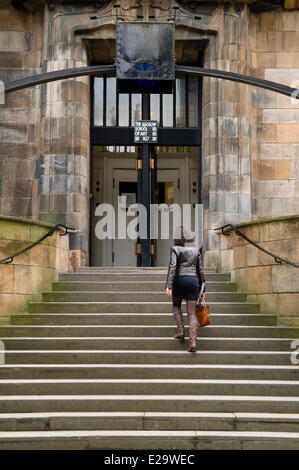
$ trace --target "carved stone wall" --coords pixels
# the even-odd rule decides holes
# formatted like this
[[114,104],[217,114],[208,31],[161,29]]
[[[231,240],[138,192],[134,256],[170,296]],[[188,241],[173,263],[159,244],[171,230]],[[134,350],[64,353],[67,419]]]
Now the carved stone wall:
[[[299,189],[298,185],[299,173],[299,101],[264,90],[252,88],[249,95],[251,110],[252,131],[251,142],[253,219],[268,217],[286,216],[299,213]],[[249,72],[256,76],[299,88],[299,12],[283,11],[276,11],[255,15],[251,15],[249,25],[250,67]]]
[[[36,169],[39,155],[40,129],[40,101],[41,91],[40,87],[18,91],[6,97],[5,104],[0,104],[0,214],[38,218],[38,193]],[[27,13],[18,10],[0,9],[0,79],[5,82],[40,73],[41,58],[43,18],[41,12]]]
[[[247,4],[208,2],[124,0],[120,2],[40,2],[26,1],[26,10],[0,9],[0,79],[7,81],[41,72],[88,65],[102,54],[99,40],[105,39],[107,58],[114,56],[112,46],[115,36],[115,3],[121,3],[118,13],[124,15],[144,15],[145,20],[154,15],[157,20],[166,20],[173,15],[173,3],[180,7],[176,22],[176,41],[192,41],[204,50],[203,66],[258,76],[289,84],[298,77],[299,63],[299,12],[277,10],[264,13],[254,13]],[[298,212],[298,152],[299,144],[298,119],[299,105],[290,104],[290,99],[233,82],[205,77],[203,81],[203,115],[202,156],[204,217],[206,264],[219,266],[219,240],[213,229],[225,223],[240,223],[267,216],[289,215]],[[75,79],[55,82],[11,94],[0,108],[0,214],[29,217],[53,223],[63,223],[80,230],[69,239],[75,264],[87,263],[89,219],[89,171],[90,81],[87,76]],[[184,60],[184,48],[180,47],[180,62]],[[92,14],[100,17],[96,21],[89,20]]]

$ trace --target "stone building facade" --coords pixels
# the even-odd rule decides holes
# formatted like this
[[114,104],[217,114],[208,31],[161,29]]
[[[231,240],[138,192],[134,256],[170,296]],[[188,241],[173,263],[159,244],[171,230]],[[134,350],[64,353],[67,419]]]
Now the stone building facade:
[[[212,1],[130,0],[115,1],[69,0],[3,0],[0,5],[0,79],[5,82],[40,73],[99,63],[110,63],[114,53],[115,27],[115,4],[121,4],[117,14],[136,18],[140,15],[160,21],[173,15],[173,6],[179,7],[176,23],[177,62],[189,64],[201,49],[202,67],[241,73],[267,79],[299,88],[299,3],[294,0],[219,2]],[[299,212],[299,101],[265,90],[226,80],[204,77],[202,87],[202,145],[201,152],[202,198],[204,206],[204,219],[206,264],[217,264],[219,257],[219,238],[213,229],[227,223],[241,223],[259,219],[293,215]],[[83,77],[59,81],[17,91],[7,96],[0,109],[0,214],[37,219],[46,222],[66,224],[79,230],[70,238],[70,249],[74,251],[75,264],[88,264],[90,220],[90,177],[91,78]],[[100,17],[95,22],[89,18],[94,15]]]

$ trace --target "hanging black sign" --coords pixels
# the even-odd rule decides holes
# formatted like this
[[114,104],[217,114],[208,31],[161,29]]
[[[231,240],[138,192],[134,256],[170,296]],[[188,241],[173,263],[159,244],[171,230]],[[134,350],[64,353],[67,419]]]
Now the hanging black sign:
[[172,93],[173,85],[175,78],[175,27],[174,23],[164,22],[125,22],[116,23],[116,56],[115,60],[117,84],[118,93]]

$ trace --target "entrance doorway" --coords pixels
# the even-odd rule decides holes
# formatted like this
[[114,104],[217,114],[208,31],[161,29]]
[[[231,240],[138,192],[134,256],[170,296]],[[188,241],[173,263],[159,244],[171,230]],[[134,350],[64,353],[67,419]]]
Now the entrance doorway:
[[[158,200],[158,204],[167,204],[169,205],[175,203],[181,205],[180,173],[179,169],[162,169],[157,171]],[[169,256],[170,248],[173,243],[172,235],[170,232],[170,239],[161,239],[161,224],[158,218],[158,238],[156,242],[156,256],[157,266],[167,266],[169,262]]]
[[[128,208],[131,204],[135,204],[137,201],[137,172],[130,169],[114,169],[113,171],[113,207],[116,209],[118,205],[118,197],[122,196],[126,198],[126,207],[121,209],[126,211],[126,220],[127,226],[135,220],[135,215],[128,215]],[[129,238],[127,235],[125,239],[121,239],[117,237],[112,241],[112,266],[137,266],[136,244],[136,240]],[[126,229],[126,227],[120,227],[121,222],[116,216],[115,225],[116,234],[119,234],[121,228]]]
[[[126,195],[128,205],[136,202],[142,204],[149,209],[151,204],[179,204],[182,209],[182,204],[194,204],[201,203],[201,131],[202,81],[200,77],[192,77],[185,74],[177,74],[172,93],[166,94],[133,93],[120,93],[116,85],[116,77],[107,74],[101,77],[95,77],[92,82],[91,157],[91,181],[90,192],[92,196],[90,208],[90,265],[95,266],[167,266],[169,261],[169,249],[173,241],[173,214],[167,209],[158,215],[158,220],[169,211],[170,231],[161,238],[161,223],[157,225],[158,231],[152,239],[148,230],[146,237],[137,240],[118,237],[118,232],[124,222],[119,223],[117,202],[120,195]],[[95,213],[97,206],[105,202],[113,206],[115,214],[115,238],[101,240],[95,235],[99,217]],[[158,145],[146,144],[134,146],[134,124],[141,119],[158,121]],[[128,215],[127,225],[136,222],[137,215],[129,215],[127,208],[122,208]],[[194,228],[194,220],[190,225]]]
[[[93,214],[92,227],[92,236],[93,266],[137,266],[136,240],[127,237],[122,239],[117,237],[119,230],[118,207],[118,196],[126,196],[126,207],[122,209],[126,214],[126,221],[127,227],[137,216],[128,214],[128,207],[138,201],[137,190],[137,176],[136,161],[138,156],[137,147],[111,146],[109,147],[94,147],[93,183],[93,190],[94,208],[103,203],[108,203],[113,205],[115,212],[115,230],[116,238],[112,240],[99,240],[95,234],[95,228],[101,218]],[[190,203],[195,205],[198,201],[198,147],[157,147],[157,182],[156,187],[157,193],[156,204],[176,204],[180,205]],[[161,239],[161,215],[158,211],[158,238],[154,244],[154,266],[168,266],[170,248],[173,243],[173,232],[172,215],[170,215],[170,231],[168,239]]]

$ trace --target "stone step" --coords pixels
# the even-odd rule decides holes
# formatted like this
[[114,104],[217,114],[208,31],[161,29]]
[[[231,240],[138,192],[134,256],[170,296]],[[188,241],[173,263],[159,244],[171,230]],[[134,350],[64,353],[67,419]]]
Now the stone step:
[[59,412],[37,413],[4,413],[0,415],[0,431],[46,431],[69,430],[155,430],[188,430],[242,431],[285,432],[287,428],[289,432],[299,432],[299,414],[267,413],[191,413],[135,412]]
[[[85,313],[81,314],[51,314],[44,313],[40,314],[11,314],[11,323],[14,325],[100,325],[134,325],[137,323],[140,325],[174,325],[174,321],[173,314],[160,313],[142,314],[129,314],[125,315],[121,314],[89,314]],[[267,314],[211,314],[211,325],[241,325],[272,326],[276,325],[276,316]],[[186,328],[188,324],[188,317],[186,313],[183,315]]]
[[[141,349],[145,351],[152,350],[162,351],[165,350],[186,351],[188,347],[188,342],[180,342],[172,338],[166,337],[153,338],[147,337],[117,337],[112,337],[18,337],[0,337],[4,344],[5,350],[18,350],[22,349],[31,350],[69,350],[73,349],[78,350],[97,349],[108,350],[132,350]],[[288,351],[290,355],[292,351],[291,346],[293,340],[289,338],[252,338],[248,337],[244,338],[234,337],[199,337],[198,344],[198,350],[239,351]],[[191,353],[187,353],[192,357]]]
[[[172,338],[177,332],[177,327],[173,325],[152,325],[148,326],[134,325],[90,325],[86,326],[82,325],[56,325],[52,326],[32,325],[8,325],[6,326],[0,326],[0,338],[5,337],[15,338],[32,336],[37,337],[113,337],[125,337],[129,339],[132,337],[150,337],[154,338],[167,337]],[[219,325],[215,326],[211,325],[204,328],[199,328],[198,337],[202,338],[209,337],[220,338],[224,337],[263,338],[295,338],[299,337],[299,328],[268,326],[261,326]],[[185,329],[188,337],[189,328],[186,324]]]
[[[60,292],[57,291],[53,292],[44,292],[42,295],[43,302],[135,302],[166,302],[170,303],[169,298],[165,291],[159,292],[115,292],[111,291],[101,292]],[[241,292],[206,292],[206,302],[245,302],[248,294]]]
[[[115,266],[117,267],[111,266],[83,266],[75,269],[75,272],[96,272],[105,273],[110,272],[114,273],[123,272],[138,272],[136,273],[142,272],[149,273],[164,272],[162,273],[167,272],[167,268],[166,266],[156,267],[158,266],[153,267],[133,266]],[[214,269],[213,273],[216,270]],[[210,267],[209,270],[211,269]]]
[[29,302],[29,314],[13,314],[12,325],[0,327],[0,336],[5,348],[5,364],[0,365],[0,449],[34,448],[39,449],[93,448],[114,449],[160,448],[265,449],[299,449],[299,368],[291,364],[291,344],[299,335],[299,328],[276,327],[276,316],[260,313],[257,302],[246,302],[247,293],[237,291],[236,284],[230,282],[230,273],[217,273],[211,269],[205,269],[207,284],[207,298],[212,314],[210,327],[199,329],[198,354],[188,354],[188,319],[185,313],[186,339],[183,343],[172,339],[177,330],[173,319],[171,298],[166,296],[164,289],[168,268],[93,268],[85,267],[74,273],[60,273],[58,282],[53,283],[52,291],[43,293],[43,302]]
[[276,450],[299,450],[299,433],[293,432],[260,432],[238,431],[174,431],[108,430],[83,430],[75,431],[38,431],[16,432],[0,432],[0,450],[73,450],[89,450],[93,449],[114,450],[158,449],[177,450]]
[[[134,266],[136,267],[130,266],[119,267],[105,266],[83,266],[76,269],[75,272],[131,272],[149,272],[149,273],[153,272],[157,272],[161,271],[166,273],[168,269],[168,266],[154,267],[146,267],[138,266],[140,267]],[[205,267],[205,271],[210,272],[216,272],[216,268],[210,267]]]
[[[59,273],[59,281],[106,281],[112,282],[117,281],[133,281],[137,282],[144,281],[160,281],[165,284],[167,275],[167,272],[163,273],[154,273],[150,274],[146,273],[133,274],[126,272],[121,273],[113,272],[106,273],[86,272],[83,273],[77,272],[73,273]],[[207,272],[205,275],[205,281],[230,281],[230,273],[218,273]]]
[[[137,284],[136,281],[125,281],[106,282],[108,281],[92,282],[85,281],[63,282],[52,282],[52,291],[80,291],[101,292],[112,291],[116,292],[121,291],[131,292],[140,291],[138,292],[156,291],[160,292],[162,289],[164,293],[164,286],[165,282],[159,281],[139,281]],[[207,281],[206,288],[208,292],[234,292],[238,289],[236,283],[224,281],[225,282]]]
[[211,364],[216,365],[254,365],[262,366],[264,365],[291,366],[290,351],[229,351],[215,350],[199,351],[190,357],[190,353],[186,351],[164,350],[166,351],[152,350],[147,351],[141,350],[50,350],[45,350],[6,350],[5,355],[5,364],[68,364],[104,364],[108,363],[113,364],[143,364],[147,365],[154,364],[162,365],[165,364],[173,366],[180,365],[200,364],[207,365]]
[[200,395],[132,395],[73,395],[18,395],[0,396],[0,413],[65,412],[140,412],[195,412],[224,413],[229,412],[234,413],[238,412],[255,413],[298,413],[299,397],[276,396]]
[[220,379],[216,380],[200,379],[125,379],[11,379],[0,379],[0,386],[1,394],[6,395],[30,395],[34,392],[37,395],[87,395],[113,395],[117,394],[128,395],[132,394],[137,395],[195,395],[209,395],[213,396],[218,395],[260,396],[299,397],[299,381],[267,380],[228,380]]
[[[158,273],[167,274],[168,266],[154,267],[138,267],[134,266],[112,267],[90,267],[92,266],[84,267],[83,266],[75,269],[75,273],[100,273],[104,274],[111,273],[119,273],[140,274],[138,273],[145,274],[156,274]],[[205,267],[204,270],[206,272],[216,273],[217,272],[215,268]]]
[[[141,313],[172,313],[172,304],[168,301],[163,302],[28,302],[29,313],[85,313]],[[259,311],[259,305],[254,302],[209,302],[211,313],[231,313],[235,312],[240,313],[255,313]],[[183,310],[186,309],[183,302]]]
[[200,364],[184,365],[166,364],[152,365],[144,364],[140,365],[116,364],[107,363],[92,365],[88,364],[74,365],[75,364],[45,365],[28,364],[0,365],[0,379],[78,379],[186,379],[215,380],[219,379],[226,380],[294,380],[299,381],[299,371],[298,367],[290,365],[286,366],[259,366],[241,365],[237,366],[220,364],[216,365]]

